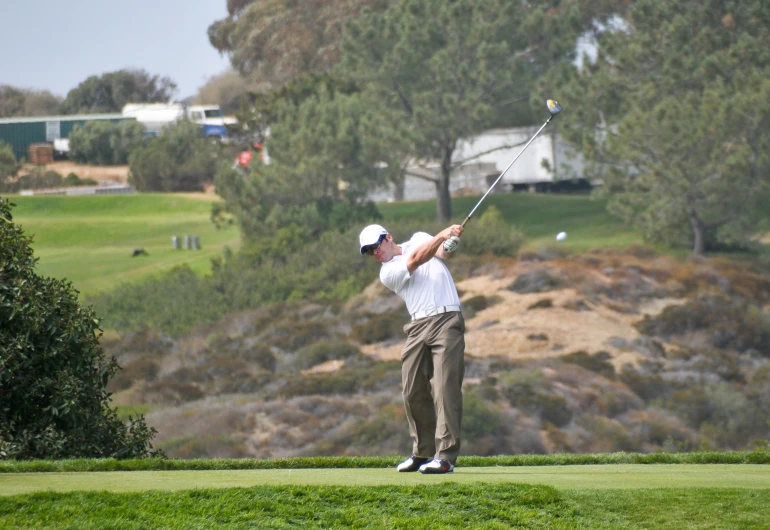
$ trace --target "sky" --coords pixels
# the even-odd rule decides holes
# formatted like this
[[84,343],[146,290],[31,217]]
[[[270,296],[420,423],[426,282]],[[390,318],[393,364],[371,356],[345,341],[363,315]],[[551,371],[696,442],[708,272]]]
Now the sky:
[[0,66],[0,84],[26,89],[44,89],[62,97],[88,77],[126,68],[143,69],[153,75],[167,76],[178,84],[177,100],[195,95],[207,79],[228,69],[230,63],[210,45],[207,35],[208,25],[227,16],[226,0],[78,0],[71,2],[56,0],[0,0],[0,19],[3,23],[0,33],[0,50],[4,51]]

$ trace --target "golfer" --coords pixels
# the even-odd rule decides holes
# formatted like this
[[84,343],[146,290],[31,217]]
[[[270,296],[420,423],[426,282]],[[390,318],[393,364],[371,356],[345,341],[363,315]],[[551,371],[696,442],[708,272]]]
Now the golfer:
[[406,414],[413,443],[412,456],[397,466],[398,472],[414,472],[441,474],[453,472],[460,448],[460,433],[462,414],[462,385],[464,373],[465,325],[460,310],[460,302],[453,279],[443,260],[450,256],[443,248],[444,241],[463,232],[463,226],[453,225],[434,236],[418,231],[406,242],[397,244],[383,226],[374,224],[364,228],[359,237],[361,255],[370,255],[382,264],[380,275],[381,282],[404,300],[412,320],[404,327],[407,337],[401,356],[403,393]]

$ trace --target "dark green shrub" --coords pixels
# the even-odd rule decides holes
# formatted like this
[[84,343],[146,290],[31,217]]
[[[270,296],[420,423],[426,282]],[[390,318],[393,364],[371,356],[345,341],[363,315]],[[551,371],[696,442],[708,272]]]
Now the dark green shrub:
[[130,153],[142,144],[145,128],[141,123],[132,120],[115,123],[104,120],[89,121],[84,126],[76,126],[69,135],[70,145],[70,158],[79,163],[98,165],[123,165],[127,164]]
[[549,308],[553,307],[553,301],[547,298],[546,299],[542,299],[528,306],[527,310],[542,309]]
[[319,340],[325,339],[329,337],[330,330],[323,322],[319,322],[298,320],[286,320],[272,327],[264,339],[274,346],[286,351],[295,351],[314,343]]
[[739,297],[728,297],[700,295],[690,300],[682,306],[670,306],[654,317],[647,317],[635,326],[643,334],[670,339],[697,331],[707,332],[709,345],[718,348],[729,348],[742,352],[751,349],[770,356],[770,316],[759,307]]
[[128,158],[129,170],[129,181],[140,191],[203,191],[204,184],[213,182],[216,171],[218,147],[203,136],[200,126],[191,122],[182,121],[166,128],[161,136],[149,139],[141,145],[132,150]]
[[115,377],[108,386],[109,391],[121,391],[129,388],[137,382],[142,381],[151,382],[157,379],[160,369],[158,363],[149,359],[138,359],[138,360],[128,363],[117,373]]
[[503,300],[501,297],[493,295],[493,296],[476,295],[462,302],[463,309],[469,308],[475,311],[481,311],[499,303]]
[[618,376],[619,380],[625,384],[634,392],[646,402],[652,401],[658,398],[667,396],[674,388],[670,385],[657,373],[649,373],[638,370],[629,364],[623,366]]
[[30,241],[13,222],[9,202],[0,198],[0,397],[0,451],[5,458],[54,458],[99,457],[132,458],[150,455],[155,430],[147,426],[141,417],[124,425],[109,405],[110,397],[105,387],[119,369],[115,358],[107,359],[99,343],[99,321],[92,309],[79,305],[77,293],[69,283],[37,275]]
[[533,271],[524,273],[518,276],[508,287],[509,290],[522,294],[529,293],[534,293],[545,292],[557,289],[564,285],[564,281],[560,278],[556,276],[548,269],[538,269]]
[[310,374],[302,376],[292,376],[286,379],[278,394],[283,398],[287,399],[293,397],[311,395],[351,395],[357,393],[359,386],[359,382],[357,374],[344,370],[340,370],[332,373],[314,374]]
[[543,393],[537,395],[536,405],[539,409],[541,419],[550,423],[557,427],[562,427],[566,425],[572,420],[573,412],[568,408],[566,400],[559,396],[552,394],[547,394]]
[[164,380],[155,383],[146,388],[144,392],[144,401],[148,403],[158,403],[175,405],[179,405],[183,403],[197,400],[205,397],[205,393],[198,385],[193,383]]
[[590,354],[584,351],[579,351],[559,357],[562,362],[576,364],[586,369],[603,376],[608,379],[615,379],[615,371],[614,367],[608,360],[612,358],[609,353],[602,351]]
[[14,152],[11,146],[0,140],[0,192],[12,192],[16,191],[15,184],[11,182],[15,177],[18,171],[21,167],[15,156]]
[[76,174],[71,172],[63,179],[63,185],[68,187],[85,186],[94,186],[98,184],[96,180],[88,178],[82,179]]
[[488,254],[499,256],[516,256],[525,241],[525,237],[517,228],[512,226],[505,221],[499,209],[490,205],[477,221],[473,229],[462,237],[462,250],[465,254],[478,256]]
[[302,348],[295,353],[297,360],[298,368],[305,369],[330,360],[345,359],[360,356],[361,352],[357,347],[349,343],[342,341],[321,341]]
[[409,321],[409,316],[404,309],[403,311],[379,314],[368,313],[363,317],[367,319],[355,325],[350,335],[352,339],[363,344],[372,344],[396,338],[405,338],[403,328]]
[[475,439],[492,435],[498,431],[502,420],[500,414],[493,408],[489,404],[484,398],[482,392],[475,388],[472,390],[464,392],[463,399],[463,413],[462,432],[463,436],[470,444]]
[[25,189],[38,189],[59,187],[63,185],[63,178],[58,172],[37,167],[35,167],[27,173],[18,178],[14,185],[14,189],[8,191],[17,191]]

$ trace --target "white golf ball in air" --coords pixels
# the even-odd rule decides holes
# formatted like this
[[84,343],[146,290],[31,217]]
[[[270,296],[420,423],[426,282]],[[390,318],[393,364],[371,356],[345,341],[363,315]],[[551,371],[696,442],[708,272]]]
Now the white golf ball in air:
[[565,232],[561,232],[556,235],[556,240],[559,241],[564,241],[567,237],[567,233]]

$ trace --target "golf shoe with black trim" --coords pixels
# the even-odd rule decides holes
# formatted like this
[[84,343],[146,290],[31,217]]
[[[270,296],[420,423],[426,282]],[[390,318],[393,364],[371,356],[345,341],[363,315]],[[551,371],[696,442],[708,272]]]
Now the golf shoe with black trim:
[[429,458],[420,457],[413,455],[407,459],[399,464],[397,467],[398,472],[412,472],[416,471],[424,464],[429,461]]
[[424,474],[440,474],[453,473],[454,466],[446,460],[440,459],[434,459],[419,467],[419,471]]

